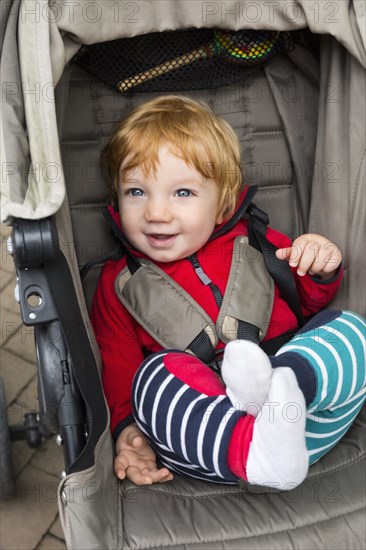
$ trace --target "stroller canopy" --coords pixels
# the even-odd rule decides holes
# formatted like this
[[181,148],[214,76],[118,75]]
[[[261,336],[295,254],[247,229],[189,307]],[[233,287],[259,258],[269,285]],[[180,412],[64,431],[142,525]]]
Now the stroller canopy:
[[[331,45],[333,36],[344,48],[324,50],[323,70],[331,72],[336,60],[342,66],[340,56],[346,56],[345,50],[351,54],[354,64],[366,67],[365,36],[365,8],[362,0],[342,0],[312,3],[304,0],[269,2],[202,2],[194,0],[141,0],[132,2],[119,0],[65,2],[61,0],[14,0],[5,2],[4,35],[1,78],[3,95],[2,112],[2,221],[9,224],[13,218],[38,219],[52,215],[60,208],[65,195],[65,183],[59,147],[55,103],[55,88],[65,66],[83,44],[91,44],[160,31],[191,28],[262,29],[289,31],[308,27],[314,33],[320,34]],[[333,153],[341,149],[347,172],[359,166],[364,146],[361,130],[359,134],[358,146],[347,142],[344,135],[338,144],[334,142],[333,123],[322,128],[323,143],[329,140],[334,143]],[[349,105],[349,119],[352,124],[362,120],[362,105],[358,101]],[[344,94],[351,95],[352,77],[345,69],[342,83]],[[353,81],[353,88],[360,92],[360,85]],[[327,110],[328,105],[320,105],[320,109]],[[343,155],[346,147],[349,155]]]

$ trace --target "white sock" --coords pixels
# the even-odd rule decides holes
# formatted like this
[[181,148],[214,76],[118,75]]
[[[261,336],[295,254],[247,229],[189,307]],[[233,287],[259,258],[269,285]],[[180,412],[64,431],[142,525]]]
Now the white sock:
[[253,437],[249,451],[246,468],[248,481],[257,485],[273,487],[284,490],[290,490],[297,486],[305,479],[308,469],[308,453],[306,448],[305,437],[306,406],[304,397],[297,383],[296,377],[292,370],[286,367],[280,367],[273,370],[271,387],[269,393],[268,398],[254,424]]
[[271,383],[271,379],[273,370],[268,357],[259,346],[247,340],[236,340],[230,342],[226,345],[221,369],[221,374],[226,387],[226,393],[233,405],[241,410],[248,412],[253,416],[257,416],[267,398]]

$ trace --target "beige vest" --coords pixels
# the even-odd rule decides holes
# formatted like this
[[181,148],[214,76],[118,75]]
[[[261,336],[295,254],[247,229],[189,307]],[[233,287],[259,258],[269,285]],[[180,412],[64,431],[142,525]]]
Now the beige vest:
[[272,310],[274,295],[274,283],[266,267],[262,254],[249,245],[247,236],[239,236],[235,240],[230,272],[225,293],[216,324],[212,320],[197,302],[176,282],[152,262],[146,259],[140,259],[141,267],[132,274],[127,266],[118,274],[115,283],[115,290],[120,301],[138,323],[165,349],[177,348],[191,353],[190,345],[203,330],[207,333],[214,350],[220,340],[226,343],[237,338],[238,322],[243,321],[255,325],[259,330],[259,340],[263,339],[267,331]]

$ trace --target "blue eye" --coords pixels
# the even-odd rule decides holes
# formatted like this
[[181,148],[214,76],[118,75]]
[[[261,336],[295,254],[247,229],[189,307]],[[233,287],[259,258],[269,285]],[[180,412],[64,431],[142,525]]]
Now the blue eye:
[[177,191],[177,196],[180,197],[188,197],[192,195],[192,192],[190,190],[186,189],[181,189]]
[[137,188],[132,188],[127,191],[127,194],[134,196],[143,196],[144,193],[141,189]]

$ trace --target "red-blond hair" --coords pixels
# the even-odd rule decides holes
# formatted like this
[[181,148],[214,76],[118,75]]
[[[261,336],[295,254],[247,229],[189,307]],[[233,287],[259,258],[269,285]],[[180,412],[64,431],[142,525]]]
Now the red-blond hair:
[[174,154],[196,169],[206,179],[214,179],[219,189],[218,214],[227,220],[235,209],[242,182],[240,147],[237,136],[228,123],[218,116],[205,104],[186,97],[167,95],[153,99],[139,106],[117,125],[103,152],[103,158],[107,173],[112,199],[117,200],[119,182],[125,178],[127,173],[141,166],[145,173],[156,169],[160,146],[167,144]]

